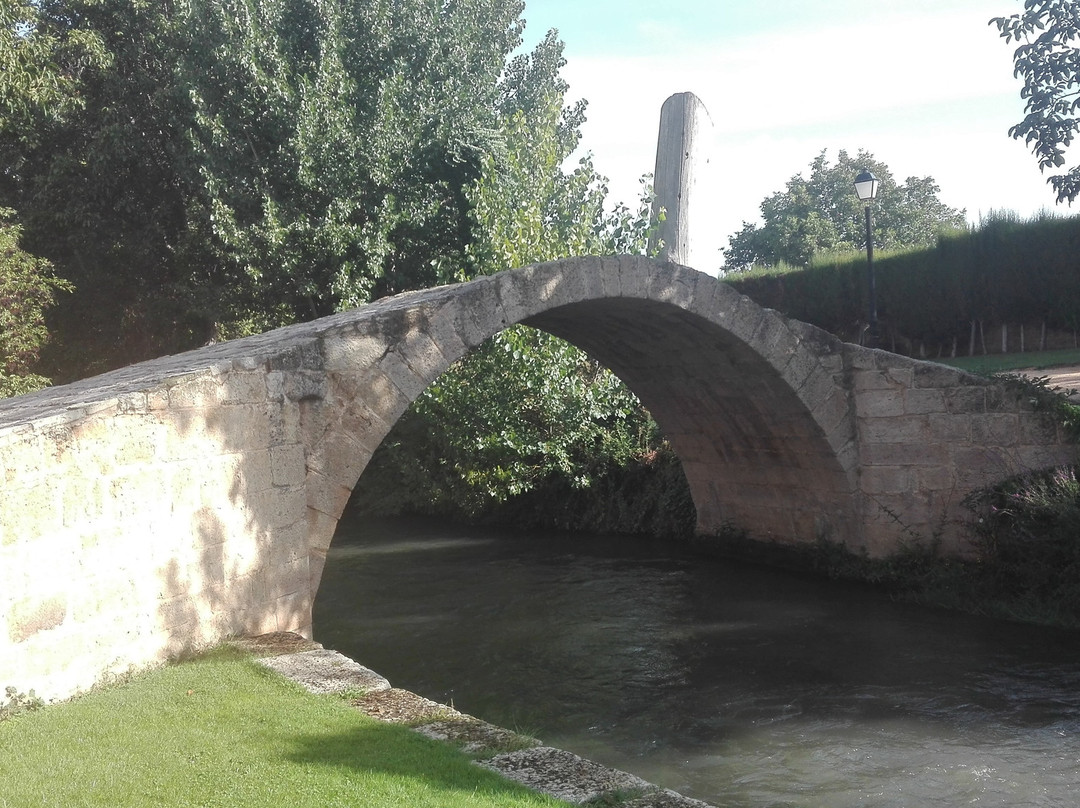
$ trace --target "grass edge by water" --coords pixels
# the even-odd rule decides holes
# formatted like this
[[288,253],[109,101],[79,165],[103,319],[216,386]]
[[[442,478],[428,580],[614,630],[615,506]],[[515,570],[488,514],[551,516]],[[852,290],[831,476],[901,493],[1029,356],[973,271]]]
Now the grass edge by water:
[[553,808],[568,804],[531,791],[473,763],[468,756],[448,744],[426,738],[405,727],[377,721],[355,710],[340,696],[315,695],[236,650],[222,648],[190,660],[147,671],[64,702],[20,714],[0,724],[0,808],[32,806],[108,806],[112,808],[158,804],[177,806],[386,806]]

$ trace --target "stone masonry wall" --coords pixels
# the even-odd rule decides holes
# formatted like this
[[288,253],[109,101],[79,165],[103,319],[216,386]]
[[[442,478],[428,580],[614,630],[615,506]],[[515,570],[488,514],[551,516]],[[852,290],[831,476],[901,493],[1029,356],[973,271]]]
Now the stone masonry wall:
[[0,414],[0,684],[52,698],[84,689],[103,677],[238,633],[310,629],[310,588],[304,452],[299,430],[301,405],[295,390],[302,354],[293,346],[283,352],[217,359],[220,349],[134,368],[12,401]]
[[846,346],[857,410],[860,490],[863,501],[863,546],[874,556],[895,552],[901,543],[939,541],[943,552],[962,555],[968,552],[966,523],[971,514],[961,503],[968,494],[1013,475],[1076,461],[1077,449],[1048,412],[1040,411],[1018,390],[938,364],[913,360],[891,353]]

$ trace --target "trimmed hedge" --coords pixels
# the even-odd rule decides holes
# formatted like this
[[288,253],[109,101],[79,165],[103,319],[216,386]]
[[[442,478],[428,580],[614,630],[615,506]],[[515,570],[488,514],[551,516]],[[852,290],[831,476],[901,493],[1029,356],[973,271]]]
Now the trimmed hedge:
[[[1044,214],[1026,222],[1011,214],[989,216],[978,228],[942,234],[933,249],[874,255],[879,319],[885,348],[914,355],[955,356],[1074,346],[1080,322],[1080,217],[1063,218]],[[858,342],[865,324],[867,307],[866,259],[864,254],[819,257],[806,269],[783,267],[756,270],[723,278],[758,303],[823,328],[848,341]],[[1007,328],[1003,347],[1002,327]]]

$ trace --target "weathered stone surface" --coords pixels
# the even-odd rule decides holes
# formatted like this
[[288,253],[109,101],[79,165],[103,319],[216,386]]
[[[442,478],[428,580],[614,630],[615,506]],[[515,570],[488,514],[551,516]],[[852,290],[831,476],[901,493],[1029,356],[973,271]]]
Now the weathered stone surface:
[[368,459],[415,397],[466,350],[520,319],[580,346],[626,381],[651,410],[684,463],[701,531],[711,535],[732,521],[758,536],[811,543],[822,535],[884,555],[913,533],[930,536],[943,528],[945,547],[961,549],[954,507],[973,486],[1076,457],[1052,420],[1010,391],[956,370],[845,344],[818,329],[763,309],[721,282],[683,266],[632,256],[569,259],[387,299],[332,317],[145,363],[0,403],[0,683],[57,697],[91,685],[102,675],[150,663],[242,630],[310,632],[311,607],[339,515]]
[[560,799],[579,804],[602,798],[604,795],[633,790],[650,791],[656,788],[639,777],[603,766],[569,752],[548,747],[537,747],[496,756],[481,763],[510,779]]
[[315,693],[336,693],[352,691],[382,691],[390,689],[390,684],[385,678],[336,651],[325,649],[316,649],[296,653],[265,657],[260,660],[261,664],[276,671],[301,684],[308,690]]

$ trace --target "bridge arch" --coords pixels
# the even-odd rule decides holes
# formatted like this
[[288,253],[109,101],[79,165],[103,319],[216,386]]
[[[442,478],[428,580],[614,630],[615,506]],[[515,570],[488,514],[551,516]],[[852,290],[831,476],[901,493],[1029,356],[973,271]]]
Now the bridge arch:
[[[451,364],[481,342],[513,324],[529,324],[577,345],[622,378],[648,407],[683,464],[698,514],[698,532],[709,534],[728,524],[747,526],[756,536],[808,541],[823,537],[848,543],[857,541],[852,513],[859,508],[854,414],[849,394],[835,380],[843,371],[840,342],[816,329],[783,318],[695,270],[642,257],[572,258],[484,277],[452,288],[431,290],[386,301],[360,332],[348,325],[326,331],[321,338],[329,385],[316,418],[319,434],[311,436],[308,485],[312,514],[313,573],[318,576],[338,519],[369,457],[412,401]],[[357,394],[372,387],[378,395]]]

